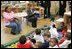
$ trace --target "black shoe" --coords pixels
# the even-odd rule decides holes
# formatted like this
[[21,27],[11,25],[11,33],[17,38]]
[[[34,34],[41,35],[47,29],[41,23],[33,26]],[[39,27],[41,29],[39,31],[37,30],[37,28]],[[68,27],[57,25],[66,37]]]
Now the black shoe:
[[45,20],[47,17],[44,17]]
[[16,35],[16,33],[13,33],[13,35]]
[[11,33],[11,34],[16,35],[16,33],[12,32]]

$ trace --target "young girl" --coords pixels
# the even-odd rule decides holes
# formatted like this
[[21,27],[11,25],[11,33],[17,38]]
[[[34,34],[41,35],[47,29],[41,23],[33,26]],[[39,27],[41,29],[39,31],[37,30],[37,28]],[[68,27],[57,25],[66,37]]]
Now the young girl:
[[33,44],[33,48],[42,48],[42,42],[36,42],[34,46]]
[[49,48],[59,48],[58,41],[56,38],[51,38],[49,44]]

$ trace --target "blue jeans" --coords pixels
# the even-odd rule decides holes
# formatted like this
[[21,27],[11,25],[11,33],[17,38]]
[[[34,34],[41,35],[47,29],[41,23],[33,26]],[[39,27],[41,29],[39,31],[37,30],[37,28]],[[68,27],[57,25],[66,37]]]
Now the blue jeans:
[[11,21],[13,22],[9,22],[11,23],[6,27],[8,27],[12,28],[11,32],[15,33],[19,33],[21,31],[21,27],[19,22]]

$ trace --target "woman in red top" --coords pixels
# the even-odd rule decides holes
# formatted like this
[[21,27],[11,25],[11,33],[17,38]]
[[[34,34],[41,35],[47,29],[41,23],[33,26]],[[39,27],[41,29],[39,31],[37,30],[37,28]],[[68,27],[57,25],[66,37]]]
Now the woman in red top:
[[16,45],[17,48],[32,48],[32,46],[30,40],[27,40],[25,36],[21,36],[18,43]]
[[66,26],[62,28],[62,33],[64,37],[65,33],[67,33],[67,26]]

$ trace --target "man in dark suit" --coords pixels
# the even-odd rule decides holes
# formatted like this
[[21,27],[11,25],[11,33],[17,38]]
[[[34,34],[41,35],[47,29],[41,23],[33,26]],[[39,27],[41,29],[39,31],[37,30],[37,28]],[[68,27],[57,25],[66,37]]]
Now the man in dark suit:
[[49,1],[41,1],[41,6],[44,7],[44,18],[50,17],[50,12],[51,2]]
[[59,15],[63,17],[65,11],[66,5],[66,1],[59,1]]
[[27,21],[31,22],[32,23],[32,27],[37,27],[37,17],[36,19],[33,13],[33,8],[32,10],[31,5],[27,5],[29,6],[27,12],[28,16],[27,17]]

